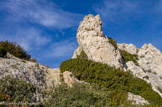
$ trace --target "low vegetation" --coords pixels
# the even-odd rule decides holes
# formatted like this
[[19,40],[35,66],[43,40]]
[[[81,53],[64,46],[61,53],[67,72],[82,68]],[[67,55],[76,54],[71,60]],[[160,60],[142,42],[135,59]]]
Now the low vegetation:
[[28,54],[27,53],[22,47],[15,42],[4,41],[0,41],[0,47],[11,54],[17,57],[22,59],[29,60],[31,56]]
[[35,99],[32,99],[33,95],[34,94],[36,90],[35,86],[30,83],[25,82],[27,81],[19,80],[15,79],[8,76],[7,77],[0,79],[0,101],[9,101],[18,102],[26,100],[24,101],[28,102],[35,101]]
[[123,50],[120,50],[120,53],[125,61],[125,62],[132,61],[137,65],[138,65],[137,59],[138,61],[138,55],[134,54],[131,54]]
[[78,59],[72,59],[64,61],[61,65],[60,68],[62,72],[67,71],[71,71],[75,77],[79,79],[79,80],[83,80],[90,83],[94,83],[100,86],[105,87],[108,91],[112,91],[113,94],[114,104],[120,105],[126,102],[127,96],[127,92],[130,92],[141,96],[151,103],[152,104],[162,105],[162,99],[159,94],[153,91],[151,85],[146,83],[145,81],[138,78],[135,78],[129,71],[125,72],[119,69],[116,69],[109,66],[105,64],[103,64],[89,60],[81,58],[76,58]]
[[77,83],[79,84],[74,84],[73,87],[70,88],[63,84],[58,87],[55,87],[49,90],[44,92],[43,94],[46,100],[43,101],[43,105],[54,107],[107,107],[116,106],[113,103],[112,94],[114,94],[110,91],[107,91],[107,89],[103,87],[100,87],[94,84],[88,85],[90,84],[81,84]]

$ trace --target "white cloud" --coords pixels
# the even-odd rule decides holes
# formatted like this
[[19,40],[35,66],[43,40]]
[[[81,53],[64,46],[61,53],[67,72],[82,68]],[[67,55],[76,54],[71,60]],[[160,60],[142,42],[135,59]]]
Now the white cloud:
[[50,47],[46,52],[45,57],[68,57],[72,55],[77,46],[77,43],[69,41],[70,40],[64,40],[64,41],[53,43]]
[[13,16],[14,17],[9,17],[13,20],[21,21],[26,20],[36,23],[40,24],[46,27],[53,27],[62,29],[64,28],[68,28],[74,26],[76,26],[79,22],[82,19],[83,15],[75,13],[68,12],[63,10],[53,3],[47,1],[39,0],[8,0],[2,4]]

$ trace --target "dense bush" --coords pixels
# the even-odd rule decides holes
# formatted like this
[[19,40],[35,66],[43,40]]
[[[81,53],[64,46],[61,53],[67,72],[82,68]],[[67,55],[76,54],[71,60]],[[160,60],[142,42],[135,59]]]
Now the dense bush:
[[88,84],[81,84],[77,83],[79,84],[74,84],[73,87],[70,88],[65,85],[62,85],[56,88],[53,88],[48,91],[45,91],[44,93],[44,97],[47,99],[43,101],[43,104],[49,107],[103,107],[114,106],[111,96],[112,96],[112,92],[108,91],[107,90],[106,88],[102,87],[103,88],[96,86],[98,85],[91,84],[91,86]]
[[120,53],[125,61],[125,62],[132,61],[137,65],[138,65],[137,59],[138,61],[138,56],[135,54],[131,54],[123,50],[120,50]]
[[33,101],[36,99],[31,99],[36,90],[35,86],[30,83],[28,83],[25,81],[21,80],[17,80],[8,76],[7,77],[0,79],[0,86],[1,100],[3,100],[6,98],[2,96],[6,95],[9,96],[10,96],[10,101],[18,102],[26,100],[27,102],[31,102],[31,100]]
[[[89,60],[78,58],[76,59],[72,59],[62,62],[60,68],[62,72],[67,71],[71,71],[75,77],[79,79],[79,80],[83,80],[90,83],[94,83],[104,87],[108,89],[106,90],[113,91],[114,91],[114,98],[117,98],[116,103],[118,103],[120,104],[124,102],[125,99],[126,101],[127,96],[126,92],[131,92],[133,93],[141,96],[151,103],[155,105],[155,104],[162,105],[162,99],[159,94],[153,91],[151,85],[146,83],[145,81],[138,78],[133,77],[133,76],[129,71],[125,72],[119,69],[112,68],[105,64],[103,64]],[[122,95],[118,93],[123,93],[123,95]],[[124,101],[121,101],[122,100]]]
[[7,41],[3,42],[5,41],[0,41],[0,47],[4,48],[6,51],[15,56],[22,59],[29,60],[31,56],[28,54],[27,53],[22,47],[15,42],[9,42]]
[[6,56],[7,52],[4,48],[0,47],[0,57],[5,57]]

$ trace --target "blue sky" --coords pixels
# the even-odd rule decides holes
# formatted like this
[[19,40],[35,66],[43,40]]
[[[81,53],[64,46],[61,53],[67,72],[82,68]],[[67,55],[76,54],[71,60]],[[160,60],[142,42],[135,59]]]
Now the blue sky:
[[72,57],[73,51],[77,48],[78,44],[76,38],[77,29],[81,20],[82,20],[85,15],[90,14],[94,15],[99,14],[101,17],[103,24],[103,28],[105,35],[113,38],[119,43],[133,43],[139,48],[145,43],[151,43],[162,51],[162,0],[0,0],[0,40],[6,40],[13,41],[18,43],[41,64],[48,65],[53,68],[58,67],[61,62]]

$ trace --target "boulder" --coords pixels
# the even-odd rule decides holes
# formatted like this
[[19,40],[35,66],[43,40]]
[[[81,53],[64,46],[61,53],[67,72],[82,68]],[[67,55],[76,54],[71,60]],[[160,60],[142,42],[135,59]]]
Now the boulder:
[[73,84],[79,82],[79,80],[75,78],[71,72],[67,71],[66,71],[64,72],[63,73],[63,77],[65,85],[66,84],[70,87],[72,87]]

